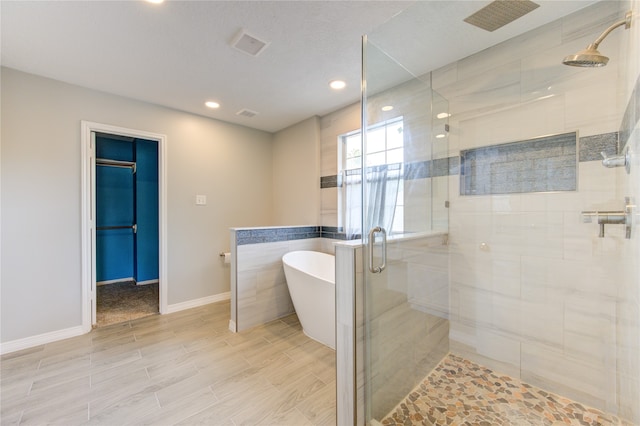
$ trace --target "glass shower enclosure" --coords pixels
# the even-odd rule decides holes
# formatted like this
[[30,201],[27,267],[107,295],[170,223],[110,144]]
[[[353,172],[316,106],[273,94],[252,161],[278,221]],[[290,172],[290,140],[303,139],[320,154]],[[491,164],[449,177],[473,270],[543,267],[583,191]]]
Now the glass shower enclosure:
[[[357,422],[375,425],[425,421],[435,424],[485,420],[492,424],[544,424],[580,418],[588,424],[640,424],[640,289],[638,213],[635,203],[640,197],[640,163],[635,152],[640,151],[640,58],[639,1],[601,1],[472,55],[432,69],[421,70],[415,55],[406,55],[409,40],[419,49],[429,45],[420,34],[432,6],[471,8],[474,2],[418,2],[363,38],[362,167],[362,260],[364,272],[364,418]],[[629,10],[635,11],[631,30],[615,32],[607,39],[608,66],[598,69],[566,67],[561,58],[585,46]],[[628,167],[603,168],[601,152],[606,156],[628,155]],[[601,224],[607,212],[624,212],[626,224]],[[563,2],[548,2],[540,7],[554,7]]]
[[447,207],[449,168],[457,166],[448,160],[448,102],[432,89],[430,73],[416,77],[365,37],[364,42],[364,71],[367,79],[363,102],[363,136],[364,226],[363,239],[366,246],[365,279],[365,348],[367,419],[380,419],[411,391],[448,352],[448,270],[447,247],[448,212]]

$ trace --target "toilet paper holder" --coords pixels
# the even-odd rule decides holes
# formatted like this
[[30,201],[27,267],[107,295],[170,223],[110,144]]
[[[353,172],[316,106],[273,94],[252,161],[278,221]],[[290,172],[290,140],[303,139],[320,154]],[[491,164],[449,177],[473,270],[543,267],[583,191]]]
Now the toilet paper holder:
[[219,256],[223,258],[225,264],[226,262],[226,264],[230,263],[230,259],[231,255],[229,252],[221,252],[220,251]]

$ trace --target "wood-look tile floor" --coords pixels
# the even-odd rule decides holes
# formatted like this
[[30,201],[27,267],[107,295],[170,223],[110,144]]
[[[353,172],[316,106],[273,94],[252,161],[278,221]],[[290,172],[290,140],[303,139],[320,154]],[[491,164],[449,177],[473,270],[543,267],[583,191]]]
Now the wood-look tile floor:
[[76,425],[86,424],[107,425],[141,424],[156,425],[335,425],[335,352],[305,336],[295,315],[240,333],[230,333],[228,329],[230,302],[221,302],[172,314],[152,316],[96,329],[89,334],[4,355],[1,359],[0,425],[31,424]]

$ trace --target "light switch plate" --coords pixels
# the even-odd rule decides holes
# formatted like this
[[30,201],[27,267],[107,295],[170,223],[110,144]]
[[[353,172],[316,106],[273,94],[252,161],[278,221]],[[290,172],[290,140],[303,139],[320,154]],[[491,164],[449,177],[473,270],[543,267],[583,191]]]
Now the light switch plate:
[[205,205],[207,204],[206,195],[196,195],[196,205]]

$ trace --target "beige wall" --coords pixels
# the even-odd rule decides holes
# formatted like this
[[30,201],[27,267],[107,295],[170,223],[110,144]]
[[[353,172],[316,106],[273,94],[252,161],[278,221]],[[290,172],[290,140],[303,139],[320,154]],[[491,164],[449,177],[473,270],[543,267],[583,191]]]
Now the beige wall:
[[320,136],[319,129],[321,120],[317,117],[312,117],[279,132],[274,135],[273,152],[273,209],[274,225],[294,226],[299,225],[319,225],[320,203]]
[[[2,233],[1,240],[1,319],[2,343],[81,326],[81,166],[80,121],[84,120],[167,135],[168,304],[173,305],[229,291],[229,270],[219,259],[218,252],[229,250],[229,228],[272,225],[272,135],[267,133],[67,84],[2,67],[1,132]],[[195,206],[195,194],[208,195],[208,205]]]

